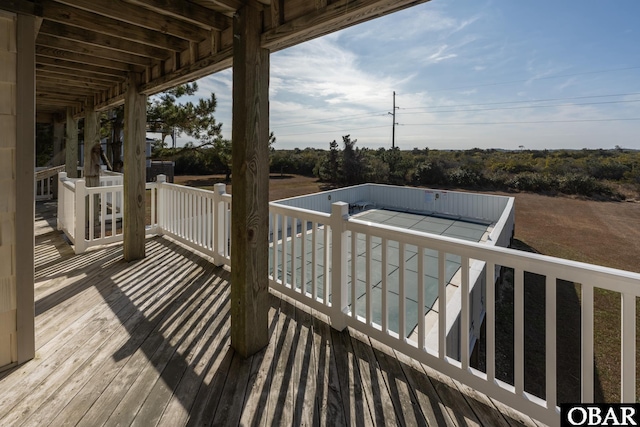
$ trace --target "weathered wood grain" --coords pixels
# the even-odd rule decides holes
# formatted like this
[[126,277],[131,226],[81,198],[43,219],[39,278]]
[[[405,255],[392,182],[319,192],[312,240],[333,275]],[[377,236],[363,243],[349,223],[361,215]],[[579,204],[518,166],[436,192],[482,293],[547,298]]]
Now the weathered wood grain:
[[146,116],[146,105],[147,97],[139,92],[139,78],[135,73],[131,73],[128,79],[128,86],[125,102],[124,139],[124,182],[123,195],[125,220],[123,228],[123,252],[125,261],[131,261],[143,258],[145,254],[145,205],[146,201],[145,192],[146,179],[145,172]]
[[234,212],[231,225],[232,244],[231,251],[231,312],[232,322],[231,339],[233,348],[244,357],[252,355],[266,346],[269,342],[268,329],[268,228],[269,209],[268,205],[269,181],[269,129],[269,52],[260,46],[262,12],[252,4],[242,8],[234,17],[233,117],[232,127],[234,142],[232,146],[232,183],[234,190],[233,208]]

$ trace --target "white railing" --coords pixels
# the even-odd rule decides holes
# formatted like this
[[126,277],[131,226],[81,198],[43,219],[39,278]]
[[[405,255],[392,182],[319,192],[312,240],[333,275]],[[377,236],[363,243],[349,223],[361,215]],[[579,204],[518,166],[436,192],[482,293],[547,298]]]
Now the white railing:
[[[338,329],[351,327],[485,394],[550,425],[559,425],[557,358],[557,333],[556,308],[563,303],[556,298],[558,279],[581,284],[581,401],[586,403],[594,401],[594,292],[596,288],[621,293],[621,402],[636,402],[636,300],[640,295],[640,274],[607,268],[498,247],[366,222],[348,216],[348,203],[332,203],[330,213],[313,211],[277,203],[270,203],[269,280],[272,288],[330,317],[332,326]],[[147,185],[153,192],[151,198],[152,231],[166,234],[212,258],[216,264],[230,264],[230,239],[231,196],[225,193],[223,184],[218,184],[213,192],[169,184],[159,175],[159,182]],[[525,389],[525,331],[524,308],[525,272],[545,276],[544,317],[545,375],[543,396],[535,396]],[[496,373],[496,317],[496,277],[503,268],[512,269],[514,274],[513,362],[514,366],[513,385],[502,381]],[[83,190],[82,180],[70,184],[61,174],[62,187],[59,209],[60,229],[72,229],[74,199],[76,218],[94,218],[95,210],[85,214],[86,199],[93,196],[106,201],[108,194],[117,199],[121,186]],[[486,370],[480,371],[471,366],[472,333],[485,320]],[[84,243],[99,241],[87,225],[75,228],[76,245],[82,233],[86,233]],[[459,351],[453,354],[448,349],[449,339],[457,339]],[[100,219],[114,214],[98,202]],[[477,304],[483,304],[482,319],[475,316]],[[100,221],[97,235],[109,234]],[[514,221],[511,213],[498,219],[504,222]],[[452,269],[458,271],[455,286],[450,276]],[[510,236],[492,236],[493,244]]]
[[158,209],[159,218],[158,223],[160,231],[186,245],[211,257],[216,265],[230,264],[230,222],[231,196],[225,192],[225,184],[216,184],[214,192],[167,183],[164,175],[158,175],[159,200]]
[[[101,187],[86,187],[85,179],[69,179],[65,172],[59,173],[58,229],[64,231],[74,245],[76,254],[82,253],[91,247],[122,241],[123,237],[123,226],[125,220],[123,216],[124,200],[122,177],[113,176],[101,177]],[[157,233],[157,207],[158,189],[156,183],[146,183],[146,190],[150,192],[150,222],[146,228],[146,234],[152,234]],[[119,181],[121,185],[106,185]]]
[[67,174],[64,172],[60,172],[58,180],[58,203],[57,226],[58,230],[62,230],[68,237],[71,242],[75,245],[76,213],[75,180],[67,178]]
[[35,196],[35,200],[51,200],[54,196],[53,192],[54,180],[57,174],[65,170],[65,165],[46,168],[36,168],[34,182]]
[[[331,215],[272,203],[270,207],[271,219],[270,267],[269,272],[271,287],[304,304],[329,315],[333,326],[339,329],[349,326],[438,370],[485,394],[550,425],[559,425],[557,358],[556,288],[558,279],[580,284],[582,297],[581,318],[581,402],[594,402],[594,288],[620,293],[622,310],[621,402],[636,402],[636,298],[640,296],[640,274],[465,241],[366,222],[349,217],[347,203],[334,203]],[[545,276],[545,354],[544,398],[525,391],[524,304],[525,272]],[[514,269],[514,381],[510,385],[496,377],[496,337],[496,277],[501,268]],[[486,370],[482,372],[470,366],[471,338],[474,306],[473,287],[483,286],[484,319],[486,323]],[[447,277],[447,267],[455,257],[460,265],[458,287],[453,293]],[[436,277],[437,298],[427,301],[428,277]],[[459,340],[460,353],[452,356],[448,350],[448,341],[452,336]],[[416,305],[417,316],[409,322],[410,304]],[[406,256],[409,252],[417,254],[410,259]],[[382,261],[373,260],[375,252]],[[458,330],[452,331],[453,324],[458,324]],[[500,220],[513,221],[512,216]]]

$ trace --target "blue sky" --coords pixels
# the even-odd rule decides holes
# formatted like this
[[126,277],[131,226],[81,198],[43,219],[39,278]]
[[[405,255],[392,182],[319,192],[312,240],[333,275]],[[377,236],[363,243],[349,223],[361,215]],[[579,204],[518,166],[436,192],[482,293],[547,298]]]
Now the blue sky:
[[[271,55],[270,104],[270,125],[277,138],[276,148],[285,149],[310,147],[327,149],[331,141],[347,134],[358,140],[357,146],[373,148],[391,147],[392,93],[397,92],[396,145],[403,149],[428,147],[438,149],[500,148],[515,149],[521,146],[532,149],[640,147],[640,1],[549,0],[531,1],[497,0],[434,0],[426,3]],[[207,97],[213,91],[218,99],[217,119],[223,123],[224,136],[231,139],[231,69],[199,80],[199,96]]]

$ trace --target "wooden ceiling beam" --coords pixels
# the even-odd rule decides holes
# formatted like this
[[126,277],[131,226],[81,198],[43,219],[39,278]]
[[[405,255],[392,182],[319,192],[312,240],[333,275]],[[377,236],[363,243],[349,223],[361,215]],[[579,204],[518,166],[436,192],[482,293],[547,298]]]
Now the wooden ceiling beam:
[[36,64],[50,65],[68,69],[74,72],[80,70],[103,75],[117,77],[126,77],[127,72],[113,69],[76,62],[36,55]]
[[112,84],[87,78],[76,77],[72,79],[67,79],[61,76],[61,78],[54,77],[50,74],[44,74],[36,73],[36,85],[40,82],[51,85],[58,85],[73,88],[77,87],[89,89],[95,91],[107,89],[113,86]]
[[262,47],[275,51],[281,50],[324,35],[394,12],[427,2],[428,0],[336,0],[336,1],[320,9],[313,8],[309,13],[286,22],[263,33],[262,38]]
[[0,4],[0,9],[15,13],[38,16],[42,16],[42,10],[39,4],[30,1],[22,0],[3,0]]
[[41,93],[58,94],[62,95],[72,93],[75,95],[90,96],[95,95],[95,89],[84,88],[77,86],[71,86],[70,82],[68,86],[63,85],[47,83],[43,82],[39,82],[35,84],[37,93]]
[[122,79],[99,74],[97,74],[81,70],[75,70],[49,65],[40,64],[36,64],[36,72],[44,72],[56,75],[60,78],[59,76],[65,76],[72,79],[76,77],[84,77],[92,79],[99,80],[109,83],[112,85],[116,84],[117,81],[121,81]]
[[243,2],[239,0],[212,0],[212,4],[213,3],[229,10],[235,11],[239,9],[243,6]]
[[215,54],[171,72],[165,74],[142,85],[141,84],[140,92],[149,96],[169,89],[177,85],[186,83],[213,73],[221,71],[232,66],[232,48],[230,47]]
[[60,56],[65,56],[64,52],[71,52],[112,61],[118,61],[130,64],[134,64],[142,66],[151,66],[153,62],[152,58],[147,57],[114,50],[107,48],[103,48],[79,41],[74,41],[40,33],[37,38],[36,42],[37,44],[36,48],[41,47],[47,47],[53,49],[58,52],[62,52]]
[[55,0],[56,2],[95,13],[134,25],[197,42],[205,39],[210,36],[210,31],[194,25],[190,22],[178,19],[174,16],[169,16],[158,13],[148,9],[133,5],[122,0],[111,0],[108,2],[98,2],[94,0]]
[[129,40],[107,35],[93,31],[59,23],[45,20],[41,26],[40,33],[73,41],[80,41],[97,46],[118,51],[161,60],[167,60],[173,53],[169,50],[147,45]]
[[43,9],[43,16],[46,20],[60,23],[107,35],[177,52],[185,50],[189,47],[189,41],[181,38],[141,27],[80,9],[61,4],[51,0],[41,0],[41,4]]
[[225,15],[203,6],[191,2],[186,0],[177,1],[173,0],[127,0],[131,3],[147,7],[159,13],[168,15],[187,20],[195,24],[209,29],[222,30],[229,28],[232,24],[232,19]]
[[39,100],[46,100],[45,103],[51,101],[55,103],[70,103],[83,102],[87,97],[83,95],[71,95],[57,94],[42,92],[38,92],[36,95],[36,103]]
[[144,66],[135,66],[122,62],[87,55],[79,53],[62,50],[44,46],[36,46],[36,55],[43,57],[46,57],[60,59],[107,68],[123,71],[143,71]]

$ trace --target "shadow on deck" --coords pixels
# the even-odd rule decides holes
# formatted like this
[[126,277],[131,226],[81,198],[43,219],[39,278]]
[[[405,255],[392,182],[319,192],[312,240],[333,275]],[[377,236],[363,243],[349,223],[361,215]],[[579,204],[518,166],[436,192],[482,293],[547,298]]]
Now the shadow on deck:
[[271,339],[267,348],[247,360],[238,356],[230,346],[230,273],[165,237],[147,239],[145,260],[129,263],[123,262],[121,245],[107,246],[76,256],[61,234],[42,225],[36,239],[36,359],[0,375],[0,425],[199,425],[537,425],[534,421],[353,331],[335,332],[320,315],[272,294],[269,313]]

